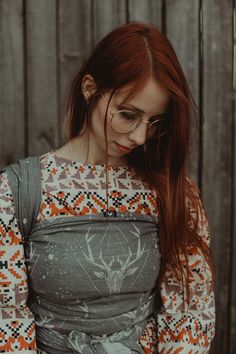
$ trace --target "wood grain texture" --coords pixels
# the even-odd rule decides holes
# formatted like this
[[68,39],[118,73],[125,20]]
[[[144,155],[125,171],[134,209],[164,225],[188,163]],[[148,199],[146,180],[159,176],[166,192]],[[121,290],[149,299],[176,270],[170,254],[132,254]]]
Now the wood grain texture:
[[[200,68],[199,55],[199,40],[200,42],[199,23],[200,20],[199,15],[200,0],[191,0],[187,1],[183,0],[176,1],[172,0],[166,0],[166,33],[172,44],[175,50],[190,87],[191,92],[198,107],[199,107],[199,92],[200,88],[199,75]],[[191,176],[195,182],[199,183],[199,138],[199,118],[196,111],[192,116],[191,152],[190,161],[190,172]]]
[[147,1],[139,0],[128,0],[128,8],[129,12],[128,15],[128,19],[131,21],[138,21],[145,22],[156,25],[157,27],[161,29],[162,23],[162,1],[160,0],[151,0]]
[[233,35],[233,85],[232,89],[233,113],[233,123],[232,128],[234,140],[233,145],[233,155],[234,169],[232,174],[233,182],[232,200],[233,212],[233,219],[231,233],[232,242],[231,251],[231,277],[230,281],[231,287],[231,293],[229,293],[230,299],[230,326],[229,341],[230,343],[229,354],[234,354],[236,350],[236,230],[236,200],[235,196],[236,190],[236,143],[235,139],[236,135],[236,78],[236,9],[234,9],[234,19],[233,24],[234,28]]
[[92,0],[92,46],[93,46],[109,32],[113,29],[122,24],[126,22],[126,0],[101,0],[103,1],[97,0]]
[[217,276],[216,307],[217,305],[217,331],[215,343],[212,347],[212,353],[223,354],[229,354],[230,312],[229,302],[230,288],[230,277],[232,237],[231,238],[232,204],[232,147],[233,140],[232,121],[233,117],[232,112],[232,89],[231,85],[232,79],[232,1],[209,0],[207,3],[203,1],[203,54],[204,58],[203,65],[203,110],[204,114],[203,129],[203,138],[202,187],[203,195],[208,214],[211,227],[212,243],[216,264]]
[[91,1],[85,0],[59,0],[59,19],[58,23],[59,39],[58,53],[59,61],[59,66],[58,71],[60,83],[59,87],[60,109],[60,114],[62,137],[63,143],[65,139],[63,127],[64,127],[66,104],[72,79],[79,70],[83,62],[87,57],[91,50],[92,43],[91,27],[92,29],[91,20],[92,22],[91,13]]
[[1,99],[0,109],[0,168],[23,157],[25,153],[25,132],[24,109],[24,57],[23,34],[23,5],[21,0],[4,0],[0,2],[0,90],[0,101]]
[[56,12],[56,0],[26,0],[26,18],[27,24],[26,28],[27,52],[27,107],[28,141],[28,155],[39,155],[54,148],[58,140],[58,116],[57,77],[57,63]]

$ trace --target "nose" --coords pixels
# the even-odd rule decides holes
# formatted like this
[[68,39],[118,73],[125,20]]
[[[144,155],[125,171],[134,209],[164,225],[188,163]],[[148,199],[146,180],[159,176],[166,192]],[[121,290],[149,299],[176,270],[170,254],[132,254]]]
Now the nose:
[[137,145],[142,145],[144,144],[146,140],[147,130],[147,125],[145,123],[141,122],[137,128],[133,131],[129,133],[129,139],[133,141]]

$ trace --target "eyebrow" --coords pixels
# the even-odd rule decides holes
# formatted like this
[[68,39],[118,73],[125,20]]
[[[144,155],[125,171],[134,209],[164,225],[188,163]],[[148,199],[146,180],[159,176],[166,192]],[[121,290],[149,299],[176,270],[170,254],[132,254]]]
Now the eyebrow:
[[[137,107],[131,104],[127,104],[125,105],[121,104],[117,105],[121,108],[128,108],[130,107],[135,111],[139,113],[143,113],[141,114],[145,113],[144,111]],[[164,112],[160,113],[156,115],[152,116],[154,117],[162,115],[164,115],[168,112]]]

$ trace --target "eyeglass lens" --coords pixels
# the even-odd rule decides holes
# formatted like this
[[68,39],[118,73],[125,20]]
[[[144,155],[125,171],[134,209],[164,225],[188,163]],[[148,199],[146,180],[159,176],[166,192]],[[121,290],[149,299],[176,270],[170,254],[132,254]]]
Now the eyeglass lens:
[[[129,111],[119,111],[115,113],[112,113],[111,125],[113,129],[117,132],[122,133],[128,133],[133,131],[138,127],[142,120],[133,112]],[[161,136],[167,133],[170,129],[170,125],[168,119],[163,118],[162,120],[158,120],[153,122],[148,123],[147,136],[149,138],[156,138]]]

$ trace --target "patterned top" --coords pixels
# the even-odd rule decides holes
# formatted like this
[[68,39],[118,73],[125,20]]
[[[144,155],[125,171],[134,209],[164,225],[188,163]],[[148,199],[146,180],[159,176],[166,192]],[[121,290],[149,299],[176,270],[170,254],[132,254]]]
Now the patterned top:
[[[214,334],[214,324],[215,318],[214,295],[211,289],[211,273],[199,249],[193,247],[189,250],[191,275],[191,293],[189,309],[184,303],[184,312],[182,312],[183,299],[180,287],[170,269],[167,271],[160,289],[160,293],[163,306],[160,312],[150,317],[152,305],[145,308],[145,304],[153,304],[152,299],[154,284],[159,271],[158,259],[160,258],[155,228],[158,218],[155,196],[145,183],[137,179],[128,167],[109,167],[109,207],[114,223],[103,216],[106,204],[104,165],[85,165],[56,157],[53,151],[41,157],[41,169],[43,194],[40,210],[32,237],[24,248],[15,217],[13,201],[6,173],[1,173],[0,198],[0,244],[1,248],[0,275],[1,286],[0,293],[1,316],[0,345],[0,352],[36,353],[36,344],[35,327],[39,346],[46,350],[44,328],[53,333],[54,329],[62,328],[61,336],[71,330],[68,347],[78,353],[88,352],[115,353],[116,349],[125,354],[133,350],[142,353],[207,353]],[[136,349],[129,342],[122,350],[113,343],[113,349],[109,346],[112,339],[108,334],[105,317],[112,318],[113,304],[123,305],[123,314],[130,312],[133,305],[123,296],[128,294],[132,284],[133,300],[138,299],[141,311],[143,315],[142,319],[135,313],[128,317],[134,327],[138,328],[133,337],[133,344],[139,333]],[[86,226],[90,221],[91,229],[84,228],[82,247],[78,253],[72,240],[73,248],[68,248],[62,233],[60,239],[53,239],[58,233],[43,232],[45,239],[40,239],[43,233],[39,231],[43,228],[50,230],[50,225],[54,226],[61,222],[68,222],[66,236],[70,235],[70,229],[78,218]],[[48,316],[53,307],[46,308],[54,302],[63,304],[67,302],[67,314],[79,311],[82,319],[80,330],[73,333],[73,323],[62,323],[63,311],[56,316]],[[186,200],[193,217],[199,212],[199,233],[209,245],[208,225],[205,211],[196,192],[199,203],[199,211],[193,210],[190,201]],[[84,272],[77,275],[76,271],[70,278],[69,285],[65,287],[68,277],[63,276],[63,271],[68,272],[72,269],[70,256],[72,254],[79,254]],[[108,232],[104,233],[103,227],[104,242],[98,249],[94,230],[99,229],[99,219],[102,215],[105,220]],[[82,330],[91,316],[95,325],[93,329],[93,347]],[[96,327],[95,318],[100,316],[100,312],[104,314],[104,327]],[[39,260],[40,245],[47,244],[44,262]],[[109,310],[106,303],[95,303],[105,297],[111,301]],[[87,268],[92,275],[91,286],[86,279]],[[60,246],[64,255],[64,266],[59,270],[61,259]],[[89,296],[91,301],[91,311],[87,311],[88,302],[83,300]],[[111,241],[111,235],[116,241],[113,247],[106,247]],[[128,229],[123,229],[124,220],[128,220]],[[118,328],[113,327],[109,333],[118,333]],[[46,283],[52,285],[44,292]],[[147,254],[150,262],[144,261]],[[139,324],[145,319],[144,327]],[[122,297],[117,302],[117,294]],[[40,312],[45,305],[46,311]],[[80,284],[76,281],[79,276]],[[61,339],[57,337],[59,345]],[[56,283],[52,284],[57,276]],[[136,278],[136,283],[131,281]]]

